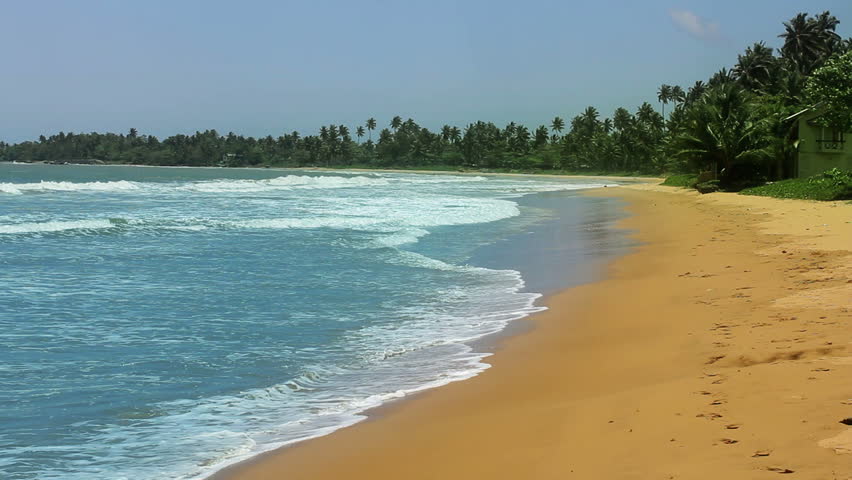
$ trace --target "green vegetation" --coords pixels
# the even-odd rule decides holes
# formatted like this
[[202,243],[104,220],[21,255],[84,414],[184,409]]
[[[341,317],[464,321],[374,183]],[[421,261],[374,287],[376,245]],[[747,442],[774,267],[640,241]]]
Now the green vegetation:
[[678,174],[667,177],[661,185],[677,187],[692,188],[696,185],[698,179],[698,175],[690,174]]
[[315,135],[302,136],[296,131],[273,137],[255,138],[209,130],[191,135],[175,135],[162,140],[131,129],[127,134],[61,133],[13,145],[0,142],[0,161],[79,162],[88,159],[127,164],[206,166],[345,167],[543,173],[614,174],[618,172],[647,175],[665,172],[702,172],[719,180],[703,187],[736,190],[791,176],[795,150],[792,144],[793,126],[783,119],[818,101],[832,109],[831,122],[852,123],[852,39],[842,40],[835,31],[839,21],[827,11],[812,17],[803,12],[784,24],[783,43],[779,57],[761,41],[747,48],[731,70],[724,68],[710,78],[685,89],[664,83],[657,92],[662,114],[646,102],[633,111],[619,107],[606,119],[592,105],[567,122],[557,115],[549,124],[532,128],[512,122],[502,127],[481,120],[462,128],[446,125],[434,132],[398,115],[381,128],[374,117],[357,126],[323,125]]
[[852,172],[843,172],[837,169],[833,169],[820,175],[802,179],[789,179],[761,186],[741,190],[741,194],[773,197],[778,198],[819,200],[826,201],[852,199]]

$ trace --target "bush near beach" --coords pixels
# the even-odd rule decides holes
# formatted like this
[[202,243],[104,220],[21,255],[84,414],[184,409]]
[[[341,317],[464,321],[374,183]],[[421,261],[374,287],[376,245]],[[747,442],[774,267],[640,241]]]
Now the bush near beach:
[[852,199],[852,172],[839,170],[835,168],[818,175],[807,178],[790,179],[767,183],[763,185],[742,189],[724,189],[718,180],[703,180],[697,175],[681,174],[668,176],[661,185],[696,189],[701,193],[709,193],[722,190],[729,191],[737,191],[745,195],[766,196],[778,198],[818,200],[827,201]]
[[852,172],[833,169],[819,175],[803,179],[790,179],[772,183],[762,186],[745,189],[739,193],[746,195],[768,196],[779,198],[800,199],[821,200],[826,201],[852,199]]

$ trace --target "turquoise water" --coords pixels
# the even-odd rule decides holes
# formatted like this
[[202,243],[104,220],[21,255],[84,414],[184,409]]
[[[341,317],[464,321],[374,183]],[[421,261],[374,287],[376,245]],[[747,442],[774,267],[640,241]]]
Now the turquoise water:
[[488,367],[469,343],[502,330],[508,323],[538,310],[539,294],[594,275],[594,265],[621,247],[608,225],[620,215],[617,203],[570,193],[596,185],[589,181],[444,175],[313,173],[290,171],[28,165],[0,164],[0,477],[7,479],[195,479],[263,451],[330,432],[363,419],[363,410],[416,391],[469,377]]

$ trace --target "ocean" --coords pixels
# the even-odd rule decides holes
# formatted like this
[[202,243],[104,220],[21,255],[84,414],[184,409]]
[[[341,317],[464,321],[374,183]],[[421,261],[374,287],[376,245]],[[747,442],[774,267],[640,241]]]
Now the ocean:
[[601,186],[597,180],[439,174],[312,172],[290,170],[0,164],[0,476],[4,479],[122,480],[201,479],[228,465],[278,447],[328,433],[361,420],[368,409],[421,390],[468,378],[487,368],[485,343],[514,321],[541,310],[541,295],[597,278],[603,264],[630,244],[612,224],[624,214],[618,200],[580,196],[581,190]]

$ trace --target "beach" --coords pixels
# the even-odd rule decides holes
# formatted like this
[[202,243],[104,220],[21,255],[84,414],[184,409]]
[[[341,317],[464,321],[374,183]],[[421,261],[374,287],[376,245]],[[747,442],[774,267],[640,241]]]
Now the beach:
[[219,473],[214,479],[450,479],[454,478],[767,479],[783,474],[802,479],[852,479],[852,428],[840,422],[852,415],[852,333],[848,328],[852,315],[852,206],[847,202],[808,202],[722,194],[700,196],[693,191],[650,185],[591,190],[590,195],[616,196],[626,201],[630,217],[620,223],[643,245],[609,265],[604,280],[558,292],[545,300],[549,309],[530,318],[531,328],[500,341],[493,356],[485,359],[492,367],[474,378],[427,391],[374,411],[369,420],[325,436],[267,454]]

